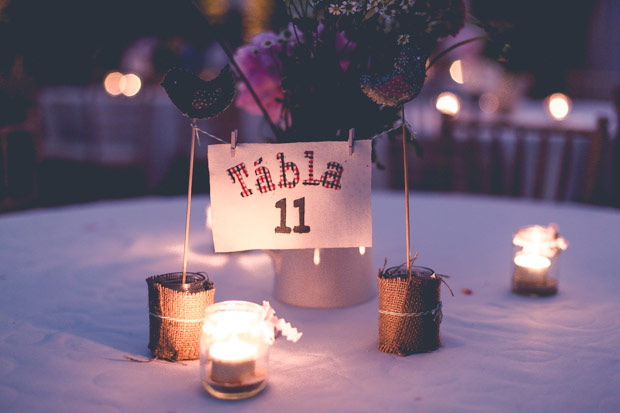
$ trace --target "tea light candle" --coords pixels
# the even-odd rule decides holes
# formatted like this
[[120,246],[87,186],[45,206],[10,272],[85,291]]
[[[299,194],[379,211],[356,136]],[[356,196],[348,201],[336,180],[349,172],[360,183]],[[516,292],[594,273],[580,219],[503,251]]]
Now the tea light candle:
[[211,379],[216,382],[225,383],[243,383],[245,378],[254,375],[255,368],[258,355],[257,346],[235,339],[232,340],[213,343],[209,349],[209,356],[212,361],[211,370]]
[[274,339],[274,325],[266,321],[266,309],[258,304],[242,301],[226,301],[207,307],[200,346],[201,350],[201,379],[204,387],[213,396],[223,399],[240,399],[250,397],[261,391],[266,386],[268,357],[269,348]]
[[289,340],[295,342],[300,339],[302,333],[285,321],[276,317],[273,309],[266,300],[262,305],[244,301],[225,301],[209,306],[206,310],[200,344],[200,378],[205,389],[216,398],[232,400],[248,398],[257,394],[266,386],[269,349],[276,337],[276,333],[280,333]]
[[515,268],[515,277],[521,280],[527,280],[536,283],[544,283],[547,277],[549,268],[551,265],[551,261],[546,257],[538,255],[524,254],[519,254],[514,258]]
[[554,295],[557,291],[558,283],[555,274],[557,267],[556,263],[560,250],[565,249],[567,245],[566,241],[558,235],[557,227],[553,225],[546,227],[535,225],[521,228],[517,231],[513,239],[513,244],[515,248],[513,261],[514,265],[512,290],[516,293],[527,295]]

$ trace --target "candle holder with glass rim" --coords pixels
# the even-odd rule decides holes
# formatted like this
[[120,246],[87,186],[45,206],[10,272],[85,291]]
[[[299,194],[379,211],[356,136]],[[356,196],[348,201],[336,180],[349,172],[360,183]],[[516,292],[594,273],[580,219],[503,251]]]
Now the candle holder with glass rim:
[[225,301],[209,306],[206,311],[200,345],[200,376],[202,384],[209,394],[219,399],[234,400],[252,397],[265,388],[267,382],[269,350],[277,335],[280,331],[288,340],[296,342],[302,334],[282,319],[277,318],[268,302],[263,302],[262,306],[251,302],[241,301]]
[[568,243],[564,238],[559,236],[557,225],[551,224],[547,226],[533,225],[519,228],[513,236],[513,258],[512,291],[517,294],[531,296],[550,296],[556,294],[558,290],[559,262],[560,251],[567,249]]

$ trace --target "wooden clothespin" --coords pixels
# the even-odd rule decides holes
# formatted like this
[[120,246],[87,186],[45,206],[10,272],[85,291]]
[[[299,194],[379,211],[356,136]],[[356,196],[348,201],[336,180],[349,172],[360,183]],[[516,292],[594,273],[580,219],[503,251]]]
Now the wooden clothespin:
[[354,128],[350,128],[349,131],[348,143],[349,151],[349,155],[352,155],[353,153],[353,142],[355,133],[355,129]]
[[237,138],[238,130],[236,129],[232,131],[231,132],[231,156],[234,157],[235,155],[235,150],[237,143]]

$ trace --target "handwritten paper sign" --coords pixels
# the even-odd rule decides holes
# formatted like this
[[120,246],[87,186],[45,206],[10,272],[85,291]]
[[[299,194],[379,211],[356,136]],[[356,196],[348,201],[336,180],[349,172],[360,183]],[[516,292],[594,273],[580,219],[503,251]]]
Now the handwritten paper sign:
[[210,145],[208,151],[214,247],[216,252],[226,252],[253,249],[279,249],[355,247],[372,245],[371,193],[371,141],[356,141],[351,155],[347,142],[322,142],[275,144],[239,144],[234,150],[234,157],[230,145]]

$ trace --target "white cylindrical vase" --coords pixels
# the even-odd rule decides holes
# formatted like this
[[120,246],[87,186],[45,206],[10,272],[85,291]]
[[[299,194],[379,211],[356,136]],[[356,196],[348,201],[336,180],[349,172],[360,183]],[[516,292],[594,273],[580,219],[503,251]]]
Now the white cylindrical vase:
[[330,248],[277,250],[267,251],[273,257],[275,274],[274,285],[274,294],[276,299],[284,303],[307,308],[331,308],[351,306],[365,302],[375,297],[377,293],[376,272],[373,261],[372,248],[356,247],[354,248]]

